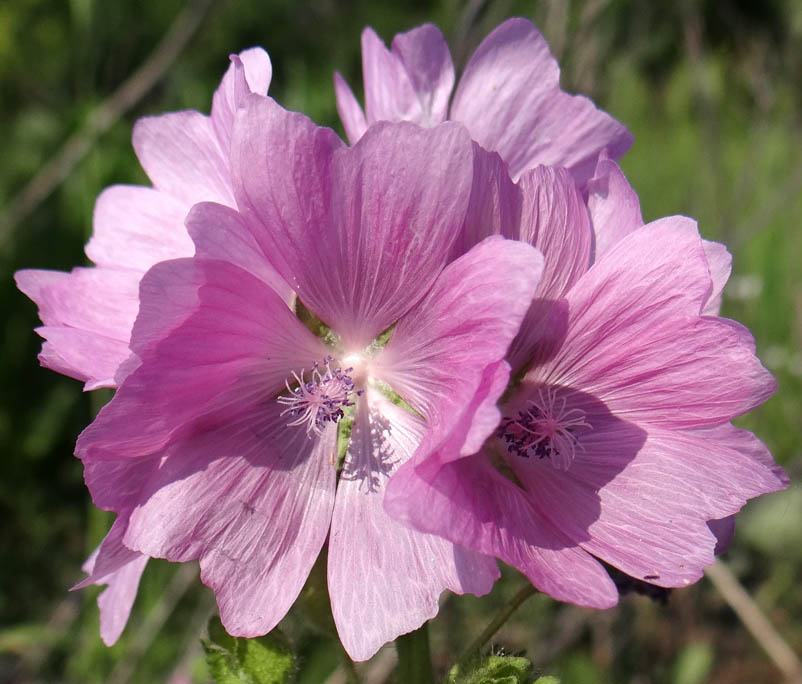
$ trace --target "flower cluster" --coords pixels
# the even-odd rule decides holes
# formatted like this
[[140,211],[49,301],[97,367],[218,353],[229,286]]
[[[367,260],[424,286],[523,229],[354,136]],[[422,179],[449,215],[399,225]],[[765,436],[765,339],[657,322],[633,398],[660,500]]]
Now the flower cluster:
[[272,70],[266,52],[256,48],[235,55],[212,101],[211,116],[185,111],[139,121],[133,145],[154,187],[111,187],[98,198],[87,255],[97,266],[65,272],[18,272],[18,286],[40,306],[43,364],[95,387],[115,387],[116,395],[78,439],[77,451],[95,505],[118,514],[112,529],[86,564],[87,584],[108,584],[100,599],[102,638],[110,645],[124,629],[148,557],[200,562],[202,581],[214,590],[224,626],[235,636],[265,635],[288,613],[324,546],[332,611],[343,645],[354,659],[368,659],[384,644],[435,616],[442,591],[485,595],[499,575],[497,558],[521,570],[537,588],[561,600],[603,609],[617,602],[617,591],[600,560],[660,587],[680,587],[698,579],[732,529],[724,523],[750,498],[785,487],[787,478],[758,439],[730,423],[771,396],[775,382],[757,360],[749,331],[717,314],[731,262],[724,246],[702,240],[692,220],[674,216],[643,225],[637,197],[615,162],[633,142],[625,128],[586,99],[560,91],[558,66],[532,23],[511,18],[490,34],[471,58],[454,93],[453,61],[440,31],[430,24],[396,36],[389,51],[370,28],[362,34],[365,111],[338,73],[334,77],[338,109],[350,144],[266,96]]

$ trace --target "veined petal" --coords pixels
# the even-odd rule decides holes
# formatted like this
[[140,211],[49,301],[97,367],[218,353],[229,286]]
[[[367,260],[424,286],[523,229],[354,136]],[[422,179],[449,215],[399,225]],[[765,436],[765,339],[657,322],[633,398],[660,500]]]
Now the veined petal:
[[212,201],[235,207],[231,186],[231,176],[227,157],[221,147],[209,117],[194,111],[187,110],[158,116],[141,118],[135,123],[132,140],[134,148],[142,166],[156,189],[163,191],[189,206],[201,201]]
[[581,389],[601,399],[614,414],[631,421],[682,429],[708,427],[725,422],[759,404],[774,392],[775,382],[754,355],[753,341],[745,328],[729,320],[699,316],[712,291],[710,273],[695,223],[681,216],[650,223],[621,240],[581,278],[568,295],[569,310],[565,336],[556,349],[540,349],[527,381]]
[[308,118],[286,111],[268,99],[254,98],[239,112],[232,154],[238,205],[266,255],[306,305],[342,337],[347,347],[362,347],[399,318],[423,296],[446,263],[465,216],[472,177],[471,141],[463,127],[447,124],[426,130],[410,124],[376,124],[351,148],[346,148],[331,131],[315,126]]
[[485,38],[470,60],[457,88],[451,108],[450,118],[467,126],[473,138],[488,150],[497,151],[509,165],[513,178],[517,179],[523,171],[538,164],[568,167],[580,184],[591,178],[600,151],[606,147],[613,158],[619,158],[632,144],[632,137],[624,127],[605,113],[597,109],[588,98],[565,94],[559,88],[559,68],[542,36],[527,19],[515,18],[506,21]]
[[142,362],[128,377],[116,394],[79,438],[76,454],[84,460],[115,460],[145,456],[159,452],[174,436],[228,422],[240,412],[256,405],[271,405],[291,371],[310,367],[326,355],[325,347],[302,324],[269,285],[230,263],[198,259],[167,261],[152,268],[142,281],[142,307],[130,345]]
[[230,149],[235,113],[247,95],[254,93],[258,95],[266,95],[272,78],[272,65],[268,55],[261,47],[254,47],[230,56],[231,63],[213,97],[212,103],[211,122],[223,152],[227,156]]
[[446,588],[457,593],[487,594],[498,576],[498,570],[493,559],[455,546],[444,539],[405,527],[388,516],[381,505],[387,480],[410,457],[418,445],[425,428],[419,418],[387,401],[377,392],[369,390],[359,403],[350,438],[349,450],[338,485],[329,544],[328,576],[333,615],[344,647],[354,660],[364,660],[370,657],[385,643],[418,627],[437,613],[439,596]]
[[371,124],[378,121],[401,121],[405,120],[417,122],[421,114],[421,106],[404,65],[398,56],[387,49],[382,41],[372,28],[364,28],[361,39],[366,119]]
[[148,555],[176,561],[200,560],[201,580],[214,590],[223,624],[230,635],[252,637],[268,633],[286,613],[296,599],[328,533],[334,499],[335,470],[332,464],[336,439],[336,427],[330,425],[322,435],[311,440],[303,430],[287,426],[276,401],[241,413],[233,421],[174,440],[164,454],[164,461],[145,486],[138,507],[133,511],[123,543]]
[[709,316],[717,316],[720,312],[722,297],[722,292],[730,276],[732,265],[732,257],[724,244],[703,240],[703,246],[710,271],[713,287],[711,294],[703,309],[703,314]]
[[155,263],[169,259],[192,256],[193,246],[184,226],[184,220],[189,209],[189,205],[153,188],[117,185],[105,189],[99,196],[95,204],[93,222],[93,234],[86,247],[86,255],[98,265],[122,269],[132,269],[142,274]]
[[527,244],[492,236],[446,267],[423,300],[399,321],[387,346],[376,362],[376,373],[431,423],[444,426],[452,423],[476,393],[486,367],[503,359],[528,307],[542,272],[543,260],[539,252]]
[[362,136],[368,127],[363,110],[350,87],[338,71],[334,73],[334,85],[337,110],[348,140],[352,144],[356,143]]

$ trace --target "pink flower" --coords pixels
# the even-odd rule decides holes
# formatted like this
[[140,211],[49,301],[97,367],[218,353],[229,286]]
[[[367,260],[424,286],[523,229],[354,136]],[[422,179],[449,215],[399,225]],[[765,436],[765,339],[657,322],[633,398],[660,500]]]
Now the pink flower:
[[[473,179],[473,144],[463,126],[447,123],[427,130],[408,124],[377,124],[351,149],[330,132],[262,97],[246,98],[234,128],[231,162],[236,211],[219,204],[198,204],[187,219],[197,256],[154,265],[141,282],[141,308],[130,340],[138,364],[125,378],[115,396],[80,437],[77,449],[95,505],[119,514],[95,561],[93,582],[138,554],[180,561],[199,559],[202,580],[214,590],[224,625],[233,635],[254,636],[270,631],[293,604],[317,556],[328,538],[328,581],[333,614],[343,644],[353,659],[367,659],[383,644],[435,615],[442,590],[486,594],[499,572],[492,559],[391,521],[381,506],[387,479],[408,459],[429,430],[447,434],[489,376],[506,385],[510,369],[502,359],[528,307],[542,268],[542,256],[529,245],[492,235],[453,261],[453,250],[469,204]],[[274,268],[297,294],[296,308],[310,324],[304,325],[273,287]],[[335,463],[348,438],[340,476]]]
[[705,566],[713,562],[716,539],[708,523],[735,514],[749,498],[786,487],[788,481],[763,444],[751,434],[729,423],[773,394],[775,382],[755,357],[750,332],[733,321],[709,315],[730,268],[719,247],[705,246],[692,219],[671,216],[643,226],[636,197],[613,162],[603,159],[589,187],[589,216],[568,172],[540,167],[524,173],[516,190],[502,173],[495,178],[502,195],[520,195],[522,210],[519,237],[542,250],[546,262],[535,299],[509,355],[518,378],[499,408],[495,407],[506,386],[489,382],[458,417],[458,428],[448,433],[428,432],[412,459],[400,469],[388,486],[384,504],[391,515],[418,529],[504,561],[524,572],[537,588],[560,600],[603,609],[617,603],[617,590],[598,558],[630,575],[662,587],[681,587],[699,579]]
[[371,27],[362,33],[362,54],[365,97],[365,113],[340,74],[334,74],[338,110],[349,140],[354,143],[373,122],[408,120],[428,127],[449,119],[463,123],[477,142],[487,150],[498,152],[509,166],[510,173],[516,180],[526,169],[542,164],[568,167],[579,183],[584,183],[593,173],[599,153],[606,147],[613,158],[620,158],[632,144],[632,138],[625,127],[595,107],[588,98],[565,94],[559,87],[559,68],[545,40],[529,20],[515,17],[502,23],[483,41],[468,63],[449,107],[449,100],[454,84],[454,68],[446,42],[437,26],[427,24],[395,36],[389,52]]
[[[239,102],[250,93],[266,93],[272,75],[269,56],[259,47],[231,56],[231,63],[213,97],[211,117],[190,110],[140,119],[134,127],[133,146],[143,167],[153,183],[153,187],[111,186],[98,197],[94,212],[94,232],[85,252],[96,266],[76,268],[70,273],[41,270],[26,270],[16,273],[17,286],[37,303],[44,326],[36,330],[46,340],[39,357],[44,366],[85,382],[85,390],[117,386],[124,362],[130,357],[129,338],[139,307],[139,288],[143,275],[153,265],[164,260],[193,255],[194,247],[183,223],[188,211],[198,201],[211,200],[234,207],[229,155],[234,115]],[[91,555],[84,568],[92,576],[78,585],[109,584],[98,600],[101,610],[101,634],[107,645],[116,642],[127,620],[147,558],[118,546],[112,563],[107,553]],[[274,272],[267,278],[288,298],[289,290]],[[106,539],[107,549],[123,530],[118,521]]]
[[259,47],[231,56],[232,62],[213,98],[211,117],[191,110],[140,119],[134,127],[133,145],[140,162],[154,186],[109,186],[98,198],[94,210],[94,231],[85,252],[96,266],[76,268],[70,273],[29,269],[15,274],[18,287],[37,303],[44,326],[36,330],[46,340],[39,358],[43,366],[85,382],[86,390],[117,386],[115,375],[121,363],[129,357],[129,335],[138,310],[138,285],[145,272],[156,262],[193,254],[193,246],[183,222],[191,206],[200,201],[215,201],[233,207],[234,201],[228,158],[234,113],[238,103],[248,92],[266,93],[272,75],[269,56]]

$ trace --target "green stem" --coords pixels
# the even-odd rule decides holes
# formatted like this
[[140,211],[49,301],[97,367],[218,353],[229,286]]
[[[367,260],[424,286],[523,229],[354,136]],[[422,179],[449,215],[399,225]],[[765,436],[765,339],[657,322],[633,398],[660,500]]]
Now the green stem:
[[520,606],[523,602],[536,593],[535,588],[528,582],[509,599],[479,636],[465,649],[457,661],[457,669],[460,670],[474,659],[479,657],[483,648],[499,629]]
[[434,680],[428,634],[428,623],[424,623],[419,629],[407,634],[399,636],[395,641],[399,661],[396,680],[399,682],[421,684],[434,684]]

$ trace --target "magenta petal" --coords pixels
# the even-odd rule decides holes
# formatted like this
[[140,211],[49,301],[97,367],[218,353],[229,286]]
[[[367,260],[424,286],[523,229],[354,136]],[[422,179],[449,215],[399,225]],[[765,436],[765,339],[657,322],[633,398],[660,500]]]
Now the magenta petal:
[[328,576],[333,615],[344,647],[354,661],[370,658],[384,643],[418,627],[437,613],[439,596],[446,588],[457,593],[487,594],[498,576],[498,570],[493,559],[456,547],[446,540],[405,527],[388,517],[382,506],[386,483],[398,467],[409,458],[419,442],[425,427],[418,418],[389,402],[374,390],[359,402],[344,470],[338,484],[329,545]]
[[503,359],[528,307],[542,271],[543,259],[530,245],[496,236],[491,236],[446,267],[424,299],[399,321],[387,346],[377,361],[377,374],[429,421],[440,426],[450,423],[462,412],[476,392],[486,367]]
[[514,373],[531,359],[533,351],[549,326],[548,315],[555,302],[564,298],[569,290],[589,268],[592,243],[592,235],[586,207],[569,172],[561,168],[539,166],[524,173],[518,183],[523,201],[519,234],[515,237],[534,246],[544,255],[544,269],[531,305],[507,357]]
[[624,127],[605,113],[597,109],[588,98],[565,94],[559,88],[559,68],[542,36],[528,19],[514,18],[504,22],[483,41],[470,60],[455,93],[450,118],[465,123],[475,140],[488,150],[497,151],[509,165],[512,176],[517,179],[524,170],[542,164],[567,167],[582,184],[592,176],[599,153],[606,147],[613,158],[619,158],[631,145],[632,137]]
[[214,131],[210,118],[194,111],[182,111],[151,117],[140,118],[136,123],[133,131],[133,145],[140,162],[156,188],[189,205],[202,201],[212,201],[231,206],[235,206],[231,188],[231,178],[227,158]]
[[680,216],[649,224],[619,241],[585,274],[568,295],[569,313],[565,337],[548,361],[537,359],[528,376],[532,382],[579,388],[603,401],[612,413],[629,420],[674,428],[700,428],[722,423],[753,408],[772,394],[776,383],[754,355],[752,336],[740,325],[724,319],[700,317],[700,311],[709,298],[712,287],[707,263],[695,223]]
[[309,369],[327,353],[321,342],[310,333],[268,285],[232,264],[195,258],[160,263],[148,272],[141,283],[142,307],[130,344],[143,363],[127,377],[117,394],[79,438],[76,454],[84,460],[115,460],[155,454],[178,434],[190,431],[200,424],[207,428],[229,421],[242,410],[260,403],[271,405],[292,370]]
[[595,261],[600,258],[618,241],[643,225],[639,199],[618,165],[605,154],[599,159],[594,176],[587,184],[588,198],[587,203],[595,237]]
[[724,244],[703,240],[703,245],[713,284],[713,289],[709,299],[703,309],[703,315],[718,316],[721,307],[722,292],[730,276],[732,264],[732,257]]
[[416,466],[414,462],[407,463],[389,482],[384,506],[392,516],[422,531],[439,535],[451,541],[484,554],[495,556],[524,573],[536,588],[557,599],[595,608],[609,608],[617,602],[617,590],[604,569],[591,555],[581,549],[552,525],[533,499],[494,469],[482,453],[442,465],[435,454]]
[[518,477],[541,505],[553,523],[586,550],[631,575],[662,586],[684,586],[700,578],[704,567],[713,562],[716,540],[707,522],[737,512],[749,498],[780,489],[787,483],[775,471],[752,457],[714,439],[715,432],[704,437],[698,432],[669,431],[650,428],[644,445],[632,444],[631,435],[634,431],[628,424],[596,421],[592,430],[582,436],[583,451],[579,453],[567,472],[551,467],[547,459],[519,459],[510,461]]
[[405,69],[417,98],[422,114],[410,120],[424,126],[431,126],[445,121],[447,117],[449,99],[454,85],[454,68],[449,49],[440,29],[432,24],[426,24],[395,36],[392,43],[392,53],[398,57]]
[[92,237],[86,247],[87,256],[98,265],[132,269],[142,273],[159,261],[193,255],[193,246],[184,226],[184,219],[190,206],[164,193],[151,188],[119,185],[108,188],[101,193],[95,204]]
[[465,215],[472,176],[471,141],[463,127],[447,123],[429,130],[408,124],[376,124],[353,148],[345,148],[331,131],[317,127],[304,116],[287,112],[268,99],[253,98],[239,114],[232,155],[239,207],[263,250],[305,304],[342,336],[347,347],[362,347],[404,314],[429,288],[447,260]]
[[286,417],[279,416],[280,405],[256,405],[225,425],[175,441],[167,452],[163,463],[144,488],[139,506],[133,511],[124,543],[150,556],[179,561],[200,558],[201,580],[214,590],[223,624],[231,635],[251,637],[268,633],[286,613],[300,591],[328,533],[334,497],[335,473],[332,461],[336,447],[336,428],[331,425],[320,438],[309,439],[303,429],[286,426]]
[[255,47],[230,56],[231,63],[213,97],[212,104],[211,123],[226,157],[230,147],[235,113],[245,97],[251,93],[266,95],[272,78],[272,65],[268,55],[261,47]]
[[339,73],[335,71],[334,78],[334,84],[337,110],[348,140],[352,144],[356,143],[362,136],[367,128],[365,115],[360,105],[348,84]]
[[398,56],[389,51],[374,30],[368,27],[364,29],[361,41],[362,47],[363,76],[365,96],[365,109],[368,122],[409,120],[417,122],[421,117],[421,106],[404,65]]
[[147,556],[131,550],[123,545],[122,539],[128,524],[127,516],[120,515],[100,545],[86,562],[83,569],[90,575],[72,589],[79,589],[91,585],[109,585],[98,597],[98,604],[100,612],[100,631],[101,637],[106,646],[111,646],[118,640],[127,622],[136,596],[141,575],[148,560]]

